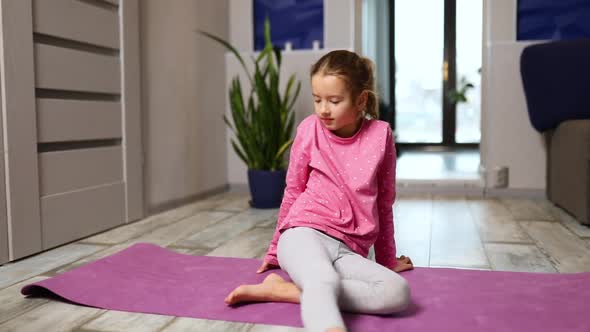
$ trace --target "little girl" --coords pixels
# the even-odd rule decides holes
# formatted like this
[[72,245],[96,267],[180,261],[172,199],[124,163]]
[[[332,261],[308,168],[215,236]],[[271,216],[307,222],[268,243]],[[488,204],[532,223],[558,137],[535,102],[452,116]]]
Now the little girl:
[[[395,197],[395,147],[389,123],[377,120],[378,114],[372,62],[352,52],[340,50],[323,55],[311,68],[311,81],[315,112],[300,123],[291,150],[284,195],[280,209],[275,233],[258,273],[280,266],[292,278],[293,284],[272,273],[259,285],[242,285],[229,294],[225,302],[231,305],[246,301],[278,301],[300,303],[303,325],[310,331],[346,331],[340,311],[371,314],[388,314],[403,311],[409,304],[410,292],[407,282],[397,273],[414,268],[411,259],[403,256],[397,259],[393,231],[393,218],[392,207]],[[376,263],[366,258],[369,249],[374,243]]]

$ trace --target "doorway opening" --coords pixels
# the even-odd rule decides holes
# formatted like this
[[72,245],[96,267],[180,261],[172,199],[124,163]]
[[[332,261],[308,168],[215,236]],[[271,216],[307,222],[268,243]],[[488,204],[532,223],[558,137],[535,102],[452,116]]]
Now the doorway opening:
[[[480,111],[481,107],[480,94],[481,81],[480,72],[482,58],[483,0],[429,0],[395,1],[363,0],[363,53],[375,61],[377,72],[377,83],[380,96],[381,119],[389,122],[396,136],[396,146],[400,153],[397,167],[416,169],[413,165],[430,159],[437,154],[445,171],[435,167],[430,171],[422,166],[421,171],[431,175],[401,171],[398,177],[402,179],[406,177],[427,179],[472,178],[479,176]],[[460,169],[452,167],[462,164]],[[470,160],[461,164],[460,160]]]

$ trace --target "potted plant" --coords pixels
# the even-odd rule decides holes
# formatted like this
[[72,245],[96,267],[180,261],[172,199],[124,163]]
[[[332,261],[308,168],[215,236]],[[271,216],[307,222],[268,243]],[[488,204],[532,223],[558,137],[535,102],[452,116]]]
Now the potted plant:
[[232,146],[236,153],[247,165],[249,186],[252,197],[251,206],[257,208],[275,208],[280,206],[285,186],[286,166],[284,155],[293,141],[292,134],[294,123],[294,116],[293,107],[299,93],[301,85],[295,78],[294,74],[290,75],[283,93],[279,92],[281,57],[281,51],[273,46],[270,33],[270,24],[267,17],[264,24],[265,47],[256,58],[252,57],[254,72],[250,72],[244,60],[236,49],[226,41],[202,30],[202,34],[221,44],[235,55],[245,72],[250,82],[251,88],[245,102],[239,77],[235,76],[232,80],[229,92],[229,99],[233,125],[224,114],[223,119],[235,136],[231,141]]
[[468,101],[467,94],[468,90],[474,88],[474,85],[470,82],[464,77],[461,77],[461,79],[459,84],[460,88],[449,91],[448,97],[450,102],[457,105],[461,103],[467,103]]
[[[450,103],[457,105],[461,103],[468,103],[469,101],[467,95],[468,90],[473,89],[474,85],[472,82],[468,81],[466,77],[462,76],[459,83],[459,88],[454,89],[450,90],[447,96]],[[477,69],[478,74],[481,74],[481,68]]]

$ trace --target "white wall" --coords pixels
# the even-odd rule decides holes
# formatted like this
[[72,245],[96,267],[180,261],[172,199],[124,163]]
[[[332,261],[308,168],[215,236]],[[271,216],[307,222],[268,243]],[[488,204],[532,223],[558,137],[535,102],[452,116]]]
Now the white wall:
[[[281,73],[284,84],[291,73],[295,73],[303,85],[298,99],[295,105],[296,123],[300,122],[305,116],[312,113],[313,104],[309,79],[309,70],[312,64],[324,54],[333,49],[361,50],[360,0],[324,0],[324,41],[326,48],[319,51],[305,50],[296,50],[284,53]],[[253,23],[252,0],[229,0],[230,35],[230,41],[241,53],[247,63],[253,52]],[[230,143],[231,132],[227,130],[226,142],[227,160],[227,179],[231,186],[242,186],[247,184],[247,167],[236,155]],[[226,54],[226,92],[233,76],[244,73],[233,55]],[[241,76],[244,91],[248,91],[246,76]],[[226,112],[229,116],[229,105],[227,105]]]
[[228,0],[176,0],[172,1],[142,0],[140,4],[141,8],[142,102],[143,133],[145,150],[145,199],[148,210],[154,211],[209,191],[224,187],[227,183],[225,129],[222,117],[225,107],[225,74],[224,49],[199,34],[195,30],[205,30],[225,38],[229,37],[228,24]]
[[495,167],[504,166],[509,167],[509,189],[527,189],[544,190],[546,183],[546,151],[541,134],[535,131],[529,121],[520,73],[520,55],[523,49],[532,42],[516,42],[516,0],[484,0],[484,44],[482,78],[482,133],[481,150],[482,164],[486,170],[486,182],[491,186],[491,173]]

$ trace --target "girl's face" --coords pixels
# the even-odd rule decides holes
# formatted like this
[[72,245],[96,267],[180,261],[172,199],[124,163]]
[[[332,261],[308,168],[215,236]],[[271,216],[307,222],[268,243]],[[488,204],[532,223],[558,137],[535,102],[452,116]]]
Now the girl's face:
[[362,122],[362,111],[366,102],[366,92],[361,93],[355,104],[353,97],[344,80],[337,76],[318,73],[313,76],[311,80],[315,114],[319,117],[325,127],[331,131],[336,135],[342,137],[349,137],[354,135],[359,128]]

